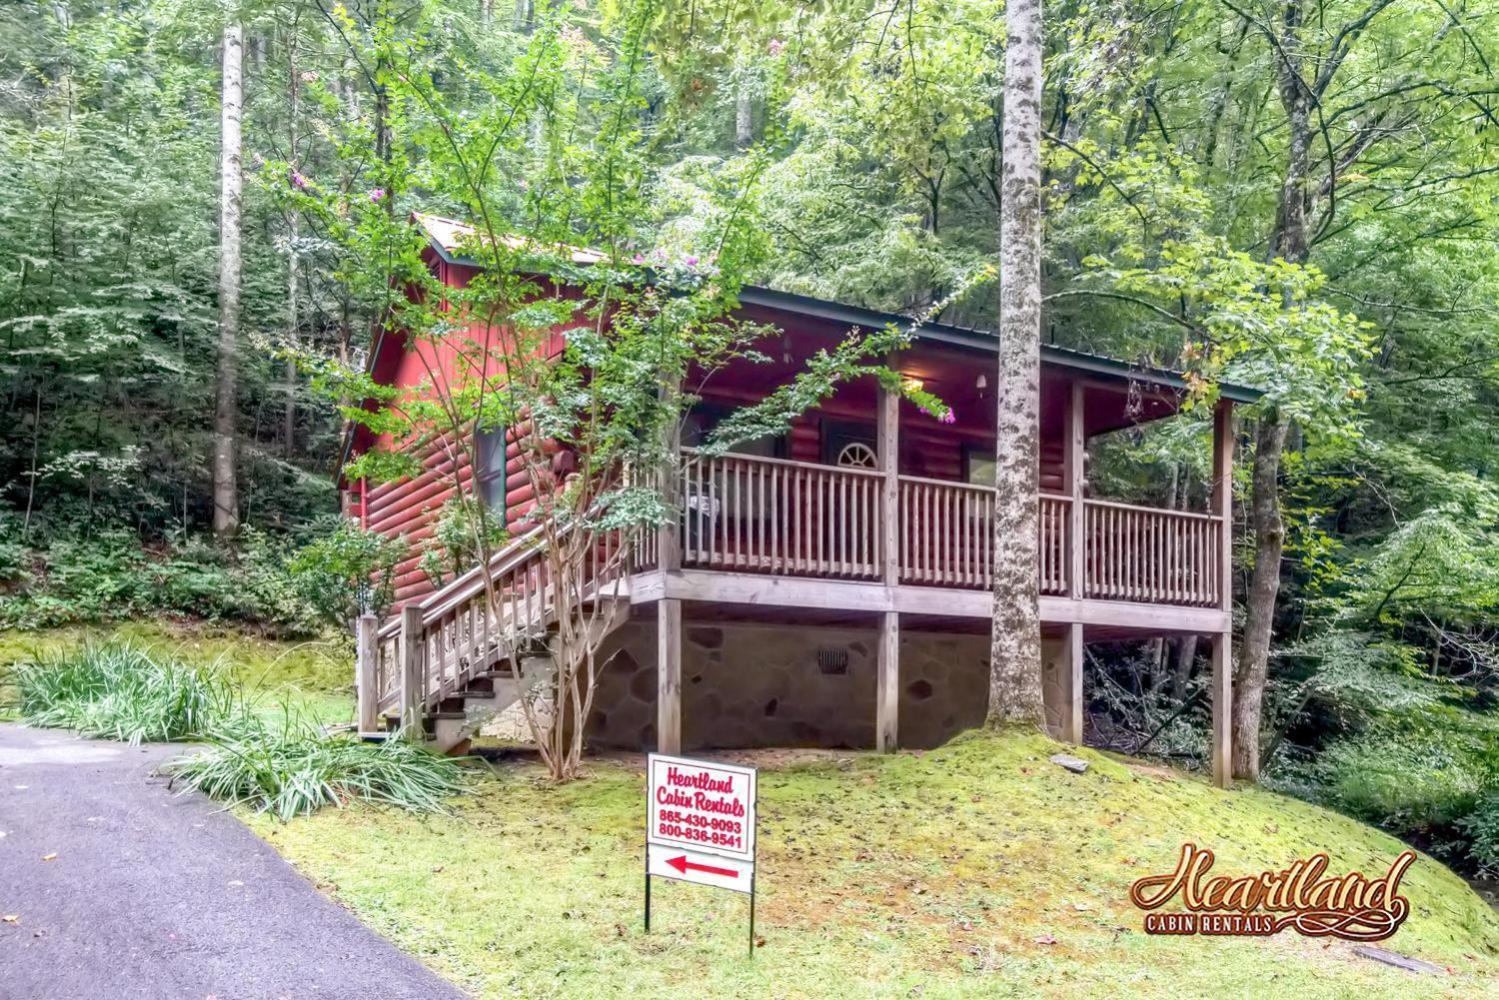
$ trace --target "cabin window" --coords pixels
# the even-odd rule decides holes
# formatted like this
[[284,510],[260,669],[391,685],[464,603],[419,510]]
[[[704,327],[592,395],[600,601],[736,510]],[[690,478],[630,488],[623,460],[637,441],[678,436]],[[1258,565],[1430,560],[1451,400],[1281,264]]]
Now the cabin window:
[[827,421],[822,424],[823,437],[822,446],[822,459],[825,464],[857,468],[875,468],[878,464],[877,442],[874,429],[868,425]]
[[964,449],[964,477],[966,482],[973,485],[993,486],[995,481],[995,458],[992,448],[968,445]]
[[[729,408],[700,403],[692,407],[683,424],[681,441],[684,447],[697,447],[706,442],[712,430],[732,412]],[[738,443],[728,450],[733,454],[775,458],[785,456],[784,435],[768,435],[761,438]]]
[[506,432],[504,428],[489,429],[476,432],[476,449],[478,465],[475,481],[477,494],[488,509],[503,523],[505,516],[506,476]]

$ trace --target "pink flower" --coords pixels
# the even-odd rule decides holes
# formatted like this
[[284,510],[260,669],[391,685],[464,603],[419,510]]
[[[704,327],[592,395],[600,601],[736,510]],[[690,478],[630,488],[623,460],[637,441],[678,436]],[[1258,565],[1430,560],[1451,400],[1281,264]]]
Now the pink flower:
[[369,200],[373,203],[377,203],[384,199],[386,195],[385,189],[377,187],[368,192]]
[[698,262],[698,258],[694,255],[690,255],[685,258],[686,267],[695,267]]
[[292,186],[299,190],[306,191],[308,188],[308,182],[304,176],[296,171],[291,171],[289,175],[289,181]]
[[954,424],[956,421],[955,411],[949,408],[941,419],[944,424]]
[[645,257],[638,253],[636,253],[632,259],[632,263],[636,265],[643,265],[646,261]]
[[784,41],[778,38],[774,38],[768,44],[768,51],[770,55],[774,57],[780,55],[784,48]]
[[521,178],[518,183],[518,186],[521,191],[529,191],[529,181],[525,178]]

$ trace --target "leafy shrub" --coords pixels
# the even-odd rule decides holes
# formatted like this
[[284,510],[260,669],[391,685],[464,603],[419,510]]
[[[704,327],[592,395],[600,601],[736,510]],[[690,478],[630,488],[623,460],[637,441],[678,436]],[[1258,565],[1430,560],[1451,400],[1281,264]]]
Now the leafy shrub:
[[1491,778],[1482,764],[1440,740],[1397,742],[1376,738],[1335,744],[1319,756],[1319,766],[1327,775],[1325,787],[1329,798],[1340,810],[1360,818],[1392,825],[1408,831],[1428,831],[1450,826],[1473,810]]
[[383,615],[392,602],[394,570],[406,550],[404,543],[363,529],[346,518],[339,517],[321,522],[323,529],[313,541],[293,554],[287,567],[293,588],[324,623],[346,628],[361,614]]
[[55,538],[45,548],[25,549],[20,556],[8,555],[0,541],[0,572],[7,559],[40,568],[38,574],[23,576],[10,593],[0,594],[0,627],[34,629],[158,614],[180,615],[213,620],[255,622],[296,634],[314,633],[326,620],[299,591],[288,566],[293,557],[289,542],[248,527],[241,534],[235,554],[204,540],[190,538],[148,552],[132,532],[106,531],[89,538]]
[[419,566],[434,586],[440,586],[452,576],[464,572],[479,561],[480,550],[476,540],[475,518],[482,519],[489,547],[493,550],[503,546],[509,536],[504,524],[488,516],[477,502],[450,499],[446,501],[433,525],[431,538],[423,543]]
[[436,754],[415,743],[394,739],[381,743],[366,743],[354,738],[326,735],[304,725],[289,723],[278,733],[261,726],[250,732],[217,740],[211,749],[174,760],[162,769],[173,778],[220,801],[270,813],[284,821],[327,805],[339,807],[352,798],[381,802],[418,812],[441,811],[444,799],[463,790],[463,773],[455,760]]
[[124,642],[99,645],[90,644],[17,666],[14,680],[24,718],[38,726],[72,729],[88,736],[138,743],[186,740],[226,731],[242,714],[237,691],[211,670],[173,660],[157,660],[146,650]]
[[1499,792],[1490,792],[1477,805],[1473,811],[1459,822],[1458,827],[1467,839],[1468,854],[1479,869],[1491,874],[1499,872]]

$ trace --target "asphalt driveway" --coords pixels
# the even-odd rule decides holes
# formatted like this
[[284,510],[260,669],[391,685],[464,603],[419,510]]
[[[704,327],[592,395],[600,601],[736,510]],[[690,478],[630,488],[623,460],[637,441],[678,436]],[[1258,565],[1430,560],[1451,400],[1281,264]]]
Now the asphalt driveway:
[[77,739],[62,733],[0,723],[0,996],[13,1000],[115,997],[188,998],[455,998],[464,995],[368,929],[317,890],[243,825],[200,795],[177,795],[150,773],[157,763],[182,751],[180,747],[127,745]]

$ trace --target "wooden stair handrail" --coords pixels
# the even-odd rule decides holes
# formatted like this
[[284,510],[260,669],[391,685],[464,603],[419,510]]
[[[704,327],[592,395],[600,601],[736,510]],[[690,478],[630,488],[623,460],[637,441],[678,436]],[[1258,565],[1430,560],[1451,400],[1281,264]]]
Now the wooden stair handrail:
[[[423,624],[429,624],[451,609],[452,602],[465,600],[484,589],[484,568],[475,566],[425,597],[417,605],[423,612]],[[489,573],[491,577],[516,567],[531,553],[541,551],[531,543],[542,533],[542,527],[538,526],[513,540],[491,556]],[[396,634],[400,627],[400,615],[392,615],[378,632],[379,638],[388,638]]]

